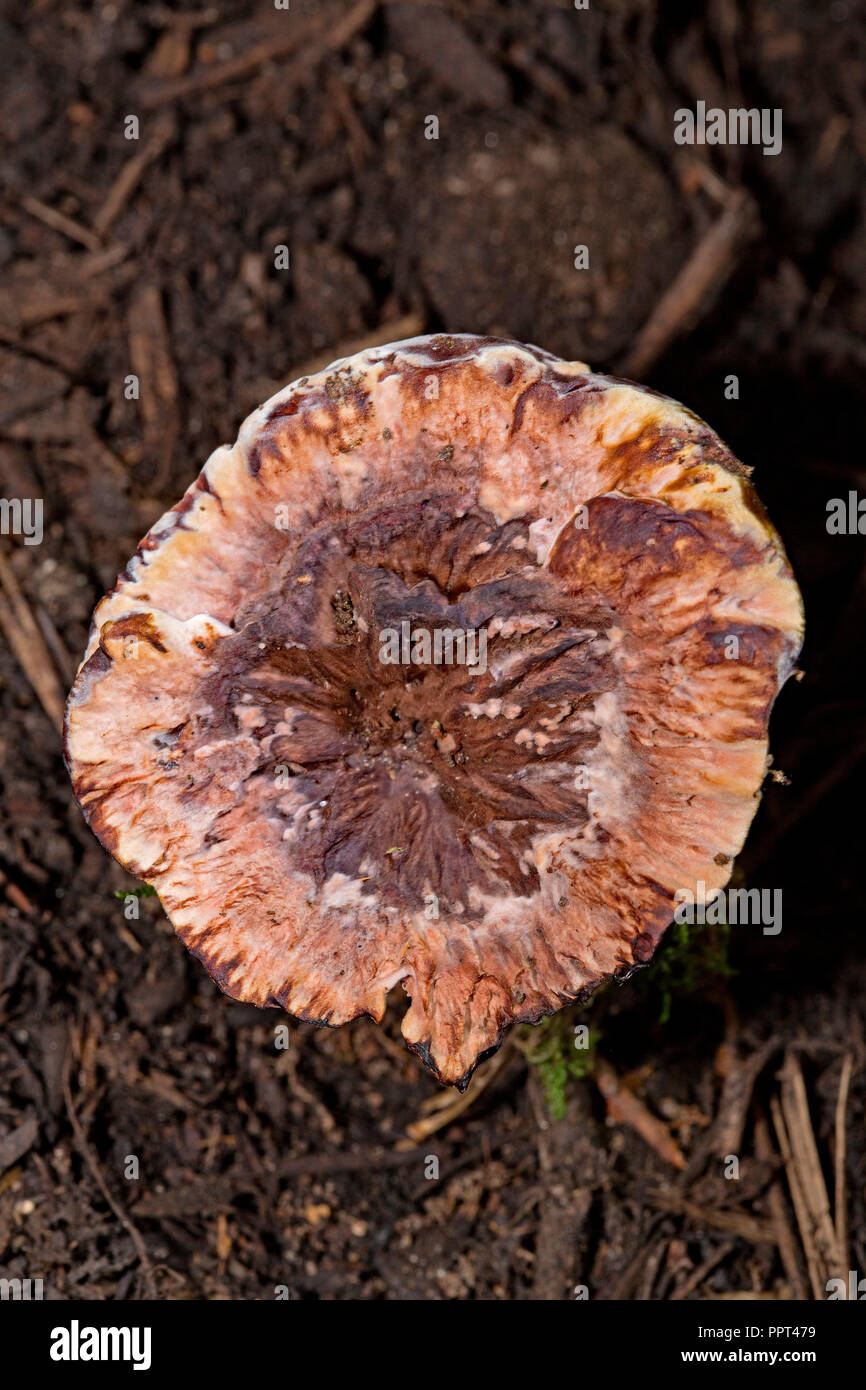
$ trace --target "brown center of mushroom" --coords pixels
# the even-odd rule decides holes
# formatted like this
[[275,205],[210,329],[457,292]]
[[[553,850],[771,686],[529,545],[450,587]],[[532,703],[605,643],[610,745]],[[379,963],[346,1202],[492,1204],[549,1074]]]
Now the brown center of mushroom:
[[310,874],[335,906],[375,895],[388,906],[477,915],[492,896],[531,896],[539,890],[536,839],[559,828],[578,832],[590,819],[584,761],[599,740],[592,707],[615,682],[610,640],[611,613],[586,597],[569,595],[560,579],[537,564],[526,519],[501,525],[478,509],[464,510],[456,498],[416,500],[324,527],[311,534],[236,616],[230,665],[209,693],[210,703],[260,744],[263,759],[256,776],[273,784],[266,798],[281,823],[288,857],[298,870]]

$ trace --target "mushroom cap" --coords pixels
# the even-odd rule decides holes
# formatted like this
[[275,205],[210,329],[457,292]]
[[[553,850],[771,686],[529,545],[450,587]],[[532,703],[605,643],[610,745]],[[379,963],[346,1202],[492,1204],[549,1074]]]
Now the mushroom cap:
[[[178,935],[229,996],[334,1027],[365,1013],[379,1021],[390,989],[400,980],[412,1001],[402,1023],[407,1043],[442,1081],[462,1086],[514,1021],[533,1022],[648,961],[674,913],[677,891],[722,888],[748,831],[768,766],[767,726],[773,700],[796,663],[804,629],[800,595],[782,547],[741,465],[703,422],[672,400],[516,342],[463,335],[423,337],[369,350],[288,386],[247,418],[233,447],[217,448],[181,501],[154,525],[110,593],[100,601],[67,708],[67,761],[75,793],[94,834],[128,870],[154,886]],[[440,659],[384,658],[384,633],[406,634],[443,635]],[[465,633],[464,663],[454,636],[448,664],[444,633]]]

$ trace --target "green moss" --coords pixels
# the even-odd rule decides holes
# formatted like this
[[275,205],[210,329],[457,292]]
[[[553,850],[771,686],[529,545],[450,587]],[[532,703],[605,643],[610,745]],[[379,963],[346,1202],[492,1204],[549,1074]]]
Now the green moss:
[[555,1120],[564,1118],[567,1101],[567,1085],[569,1077],[583,1079],[591,1072],[595,1059],[595,1048],[601,1035],[595,1028],[588,1031],[587,1047],[577,1046],[575,1028],[588,1026],[580,1023],[579,1014],[585,1012],[567,1009],[534,1026],[524,1026],[519,1030],[517,1041],[529,1064],[536,1069],[550,1116]]
[[727,923],[713,924],[697,924],[673,922],[668,929],[658,955],[652,965],[637,978],[636,985],[645,998],[651,997],[657,1001],[660,1024],[669,1022],[675,998],[699,995],[719,980],[730,978],[734,973],[729,961],[730,929]]
[[133,896],[139,899],[154,896],[156,896],[156,889],[147,884],[140,884],[138,886],[121,890],[115,890],[114,894],[115,898],[124,900],[129,896]]

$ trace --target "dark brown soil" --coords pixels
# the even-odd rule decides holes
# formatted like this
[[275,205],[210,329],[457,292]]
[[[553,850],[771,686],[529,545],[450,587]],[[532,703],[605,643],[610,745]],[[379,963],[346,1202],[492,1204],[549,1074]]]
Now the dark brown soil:
[[[41,1277],[50,1298],[272,1299],[280,1287],[293,1299],[567,1299],[583,1284],[594,1298],[715,1298],[737,1291],[810,1294],[803,1248],[771,1116],[784,1057],[801,1060],[809,1114],[832,1203],[840,1132],[846,1133],[847,1268],[866,1270],[866,1188],[862,835],[864,571],[863,537],[827,534],[827,502],[864,486],[866,419],[866,6],[857,1],[717,0],[705,6],[618,0],[577,12],[568,0],[468,0],[440,5],[294,1],[288,12],[232,0],[188,10],[116,0],[96,5],[9,4],[0,23],[0,267],[0,482],[3,498],[44,498],[45,534],[40,546],[4,536],[0,682],[0,1277]],[[586,1016],[601,1031],[595,1074],[567,1081],[564,1119],[550,1119],[551,1067],[528,1061],[523,1034],[480,1071],[466,1107],[414,1146],[406,1128],[429,1116],[437,1087],[399,1043],[399,999],[380,1029],[364,1020],[334,1032],[288,1022],[288,1048],[274,1047],[281,1016],[230,1003],[186,954],[151,896],[135,918],[119,893],[135,886],[90,836],[68,789],[49,686],[67,687],[85,643],[90,611],[150,526],[254,405],[313,363],[408,332],[502,332],[616,372],[658,300],[739,189],[751,210],[719,271],[648,366],[647,381],[703,415],[749,466],[804,588],[809,628],[802,680],[785,689],[772,723],[775,761],[791,785],[771,782],[737,870],[747,884],[784,892],[783,932],[732,930],[733,977],[685,978],[671,940],[642,976],[608,992]],[[697,103],[783,109],[784,148],[675,146],[673,111]],[[635,1096],[687,1159],[682,1171],[624,1119]],[[854,1068],[842,1129],[836,1104],[847,1055]],[[48,652],[48,694],[33,691],[37,653]],[[140,117],[139,141],[123,138],[129,113]],[[740,1158],[739,1182],[724,1178],[729,1153]],[[274,267],[278,245],[290,248],[291,270]],[[575,270],[576,246],[589,247],[589,270]],[[124,394],[128,375],[140,377],[140,400]]]

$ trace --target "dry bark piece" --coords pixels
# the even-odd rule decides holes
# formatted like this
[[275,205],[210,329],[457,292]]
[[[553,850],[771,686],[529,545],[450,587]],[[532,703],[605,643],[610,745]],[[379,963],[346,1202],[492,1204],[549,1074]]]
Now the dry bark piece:
[[[434,336],[368,350],[285,388],[247,419],[234,446],[217,449],[182,500],[155,525],[95,614],[90,642],[67,705],[67,755],[75,792],[95,833],[122,864],[155,887],[179,935],[229,996],[335,1026],[366,1012],[378,1021],[398,980],[412,999],[402,1027],[408,1044],[442,1080],[462,1086],[514,1021],[534,1021],[649,960],[672,915],[676,890],[722,887],[746,835],[767,768],[767,721],[776,692],[795,666],[802,635],[801,600],[779,540],[738,463],[705,424],[669,399],[507,340]],[[415,628],[486,633],[487,666],[381,664],[381,633],[407,622]],[[729,637],[738,638],[739,660],[725,659]]]

